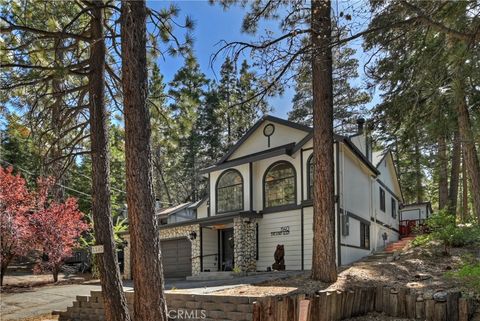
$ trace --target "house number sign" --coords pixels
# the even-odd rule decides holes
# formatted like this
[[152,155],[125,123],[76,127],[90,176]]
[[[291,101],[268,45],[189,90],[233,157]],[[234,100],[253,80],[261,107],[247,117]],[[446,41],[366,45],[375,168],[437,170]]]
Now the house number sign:
[[282,226],[281,228],[280,226],[280,231],[277,231],[271,232],[271,236],[272,236],[289,235],[290,231],[290,227],[288,226]]
[[96,245],[91,247],[91,253],[94,254],[99,254],[104,253],[104,246],[102,245]]

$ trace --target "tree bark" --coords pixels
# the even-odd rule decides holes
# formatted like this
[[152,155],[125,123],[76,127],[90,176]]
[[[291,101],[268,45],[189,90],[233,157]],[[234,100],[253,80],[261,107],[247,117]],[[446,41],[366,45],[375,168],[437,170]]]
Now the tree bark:
[[0,287],[3,286],[4,277],[7,271],[7,269],[13,258],[13,254],[12,256],[8,257],[3,260],[2,261],[0,265]]
[[455,85],[455,90],[456,106],[458,118],[458,125],[460,137],[464,148],[464,158],[466,167],[470,181],[471,192],[473,203],[473,213],[478,219],[480,222],[480,168],[478,156],[475,144],[473,132],[471,126],[471,122],[465,95],[465,91],[464,76],[461,70],[461,65],[457,70]]
[[333,109],[332,55],[331,46],[331,20],[330,13],[332,3],[328,0],[313,0],[311,4],[311,19],[313,52],[312,57],[313,114],[314,134],[313,142],[314,164],[315,168],[314,175],[314,206],[313,233],[314,231],[312,266],[312,278],[325,282],[333,282],[337,280],[335,241],[335,213],[334,190]]
[[469,214],[468,195],[468,182],[466,166],[465,161],[465,154],[463,144],[462,145],[462,222],[467,222],[469,218]]
[[451,168],[450,179],[449,194],[448,207],[449,211],[452,215],[456,215],[457,211],[458,196],[459,182],[460,171],[461,153],[461,147],[458,130],[455,130],[452,145],[453,143],[452,153]]
[[445,133],[440,133],[437,139],[438,150],[437,159],[438,180],[439,204],[439,209],[443,209],[447,206],[448,202],[448,168],[447,149],[446,142]]
[[146,104],[146,100],[148,92],[147,83],[146,32],[146,6],[145,1],[122,1],[121,16],[122,67],[126,147],[126,166],[128,214],[129,218],[135,294],[134,295],[134,314],[136,320],[147,321],[167,321],[167,316],[161,256],[160,237],[155,216],[155,204],[152,181],[151,136],[150,114]]
[[[418,137],[415,137],[414,153],[414,157],[416,176],[416,194],[417,202],[419,203],[423,202],[423,189],[422,180],[423,176],[421,166],[421,156],[419,144],[418,139]],[[418,132],[417,130],[417,134],[418,136]]]
[[105,48],[103,24],[104,11],[103,6],[103,1],[92,1],[90,34],[93,39],[90,50],[89,105],[90,118],[92,170],[92,210],[96,243],[104,246],[104,254],[97,254],[98,265],[105,308],[105,317],[107,321],[129,321],[130,317],[122,285],[114,239],[110,200],[109,168],[110,164],[108,144],[107,113],[104,96],[105,86]]

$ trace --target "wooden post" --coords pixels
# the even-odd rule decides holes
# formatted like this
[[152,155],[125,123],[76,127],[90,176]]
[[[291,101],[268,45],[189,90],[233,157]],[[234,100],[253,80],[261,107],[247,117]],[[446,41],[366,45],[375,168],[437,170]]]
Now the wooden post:
[[434,321],[434,313],[435,301],[432,299],[430,298],[425,300],[425,317],[426,321]]
[[382,302],[383,306],[382,311],[388,314],[390,305],[390,293],[391,289],[388,287],[383,287],[383,298]]
[[383,310],[383,286],[378,286],[376,287],[375,298],[375,311],[378,312],[382,312]]
[[359,316],[361,297],[361,291],[359,288],[355,288],[354,291],[354,299],[352,311],[352,316]]
[[447,303],[445,302],[435,302],[434,309],[434,321],[449,321],[451,320],[447,320]]
[[391,316],[396,317],[398,317],[398,291],[395,289],[391,289],[390,296],[390,308],[387,313]]
[[310,319],[310,313],[311,301],[307,299],[307,300],[304,299],[299,302],[299,309],[298,320],[301,321],[309,321]]
[[287,303],[287,312],[286,317],[287,315],[287,320],[291,321],[295,321],[296,312],[296,308],[295,304],[296,302],[295,297],[289,296],[286,297]]
[[254,301],[256,302],[253,302],[253,306],[252,321],[262,321],[261,316],[261,305],[258,301]]
[[327,293],[325,292],[318,292],[320,293],[316,296],[315,305],[316,305],[315,312],[315,316],[314,314],[312,320],[327,321],[328,321],[328,317],[327,304],[328,304],[327,299]]
[[423,297],[423,296],[420,295],[416,300],[416,312],[415,318],[418,319],[424,319],[425,317],[425,301]]
[[342,320],[343,306],[344,292],[338,291],[336,291],[336,309],[335,313],[336,315],[336,319],[334,319],[338,321]]
[[468,321],[469,317],[469,315],[468,300],[465,298],[460,298],[458,301],[459,319],[459,321]]
[[348,290],[346,294],[346,309],[344,318],[349,318],[353,316],[353,309],[355,296],[355,292],[351,290]]
[[371,287],[370,290],[370,299],[369,312],[374,312],[375,310],[376,291],[376,289],[375,287]]
[[398,317],[399,317],[403,318],[407,316],[406,307],[406,299],[408,292],[409,291],[405,288],[400,288],[398,292]]
[[415,318],[416,316],[416,295],[415,293],[411,293],[406,295],[406,317],[409,318]]
[[447,320],[452,321],[458,321],[459,319],[459,304],[460,292],[453,292],[448,294],[447,301]]
[[330,292],[330,291],[326,293],[326,298],[325,302],[326,302],[325,306],[326,306],[325,312],[326,320],[330,321],[334,320],[333,315],[333,314],[335,310],[333,307],[335,303],[335,292]]

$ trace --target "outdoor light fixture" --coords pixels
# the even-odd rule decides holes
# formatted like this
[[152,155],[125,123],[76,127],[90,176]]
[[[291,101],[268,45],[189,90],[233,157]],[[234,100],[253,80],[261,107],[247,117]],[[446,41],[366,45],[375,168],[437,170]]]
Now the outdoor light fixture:
[[195,231],[191,231],[193,232],[190,232],[189,236],[190,240],[195,240],[197,236],[197,233]]

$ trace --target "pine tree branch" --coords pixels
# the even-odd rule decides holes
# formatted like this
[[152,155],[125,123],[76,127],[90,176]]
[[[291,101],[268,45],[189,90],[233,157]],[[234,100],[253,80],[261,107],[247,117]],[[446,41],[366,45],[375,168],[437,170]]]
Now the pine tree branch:
[[404,6],[412,11],[417,14],[417,17],[413,18],[441,32],[449,35],[459,40],[469,43],[474,43],[480,40],[480,32],[477,27],[477,31],[473,33],[463,32],[456,30],[445,25],[437,21],[435,21],[426,14],[424,13],[422,9],[412,4],[405,0],[400,1]]
[[56,32],[44,30],[26,26],[17,25],[9,21],[5,17],[0,17],[0,19],[7,23],[9,25],[6,27],[0,27],[0,33],[10,33],[16,30],[21,31],[25,31],[40,35],[41,35],[53,38],[60,39],[70,38],[88,42],[90,42],[92,39],[89,37],[78,34],[73,34],[68,32],[60,31]]

